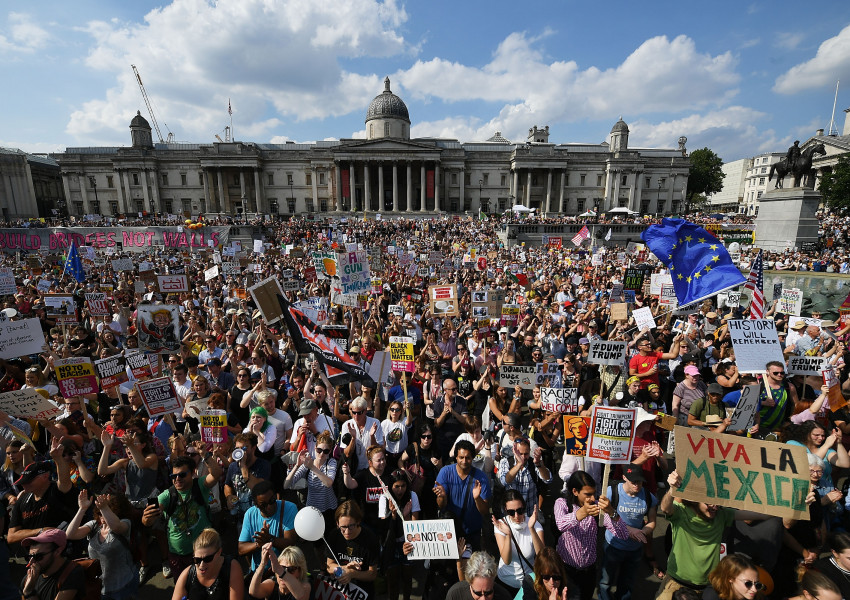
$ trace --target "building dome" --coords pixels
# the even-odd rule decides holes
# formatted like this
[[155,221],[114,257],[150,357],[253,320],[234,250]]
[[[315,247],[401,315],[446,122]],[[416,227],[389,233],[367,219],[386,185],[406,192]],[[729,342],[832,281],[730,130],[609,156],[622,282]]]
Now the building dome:
[[387,76],[384,81],[385,87],[383,93],[375,97],[370,104],[366,116],[366,122],[375,119],[384,119],[388,118],[397,119],[401,119],[409,124],[410,122],[408,110],[404,102],[396,95],[391,92],[390,87],[390,81]]
[[131,120],[130,127],[132,128],[137,127],[141,127],[149,129],[151,128],[149,123],[145,118],[141,116],[140,111],[137,111],[137,115]]
[[618,121],[614,125],[612,128],[611,133],[629,133],[629,129],[627,125],[623,120],[621,116]]
[[496,131],[494,135],[486,140],[488,142],[500,143],[505,144],[511,144],[510,140],[503,137],[501,131]]

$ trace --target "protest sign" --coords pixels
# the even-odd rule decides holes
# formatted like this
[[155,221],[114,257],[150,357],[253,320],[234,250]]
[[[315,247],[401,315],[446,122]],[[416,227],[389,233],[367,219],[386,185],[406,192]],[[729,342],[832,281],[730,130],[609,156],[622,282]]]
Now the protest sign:
[[828,359],[824,357],[814,356],[791,356],[788,360],[786,371],[787,375],[807,375],[820,376],[825,368]]
[[117,355],[94,361],[95,367],[101,388],[105,390],[114,387],[118,386],[122,383],[127,382],[129,378],[126,372],[126,361],[123,356]]
[[413,545],[413,552],[407,555],[408,560],[458,559],[458,543],[453,519],[420,520],[416,521],[408,519],[403,522],[405,540]]
[[777,300],[781,298],[783,287],[782,281],[777,283],[774,283],[773,290],[773,300]]
[[562,374],[560,365],[556,363],[537,363],[535,366],[535,375],[533,381],[534,385],[558,388],[562,388]]
[[667,284],[672,285],[672,276],[668,273],[653,273],[650,277],[650,295],[661,295],[662,291],[662,285]]
[[587,460],[612,464],[626,464],[631,461],[636,419],[636,409],[631,408],[605,407],[598,405],[594,405],[591,410],[591,424],[588,442]]
[[0,410],[8,414],[19,418],[46,419],[53,417],[64,412],[52,402],[33,388],[26,388],[7,392],[0,394]]
[[654,329],[656,326],[650,307],[643,307],[633,311],[632,315],[635,319],[637,329],[642,332],[645,328]]
[[353,251],[339,254],[337,258],[337,274],[339,277],[339,283],[342,289],[341,293],[348,294],[369,293],[371,288],[371,276],[367,251]]
[[725,306],[731,308],[736,308],[740,305],[742,294],[738,291],[731,291],[731,290],[727,292]]
[[391,367],[392,363],[391,357],[389,352],[380,351],[376,351],[370,364],[369,375],[377,384],[383,384],[389,388],[395,383],[394,375]]
[[623,280],[623,289],[637,291],[642,290],[645,271],[643,269],[633,268],[626,268]]
[[611,316],[612,321],[627,321],[629,317],[628,314],[628,307],[626,303],[619,302],[615,302],[610,304]]
[[[624,299],[624,291],[622,283],[615,283],[612,287],[610,293],[609,298],[611,302],[622,302]],[[580,281],[581,283],[581,276],[578,276]]]
[[414,358],[413,339],[409,337],[395,336],[390,336],[390,349],[393,371],[415,372]]
[[98,385],[91,359],[84,357],[74,357],[76,358],[58,359],[54,361],[54,365],[59,389],[62,396],[67,398],[87,394],[98,393]]
[[688,500],[759,512],[783,518],[809,520],[809,510],[805,500],[810,486],[806,447],[716,433],[689,427],[676,426],[674,432],[676,443],[676,470],[682,478],[681,484],[675,492],[675,496]]
[[158,287],[161,293],[166,294],[170,293],[187,292],[189,291],[187,276],[184,274],[172,274],[165,276],[158,276],[157,281]]
[[500,326],[513,327],[517,326],[519,320],[520,306],[519,304],[502,304]]
[[767,362],[778,361],[785,364],[774,321],[766,319],[752,319],[750,320],[728,320],[729,331],[739,372],[744,373],[763,372]]
[[204,275],[205,281],[209,281],[219,276],[220,270],[219,266],[216,265],[204,271]]
[[48,319],[55,320],[57,324],[70,323],[75,323],[78,321],[76,313],[76,307],[73,295],[67,294],[44,294],[43,299],[45,306],[45,311]]
[[0,318],[0,359],[10,359],[28,355],[41,353],[45,344],[45,338],[38,318],[31,318],[15,321]]
[[125,358],[127,366],[129,366],[132,374],[134,378],[153,377],[153,372],[150,362],[147,356],[141,352],[135,352],[131,353],[128,353]]
[[134,265],[132,259],[128,258],[123,258],[121,259],[113,259],[111,263],[113,270],[117,272],[122,271],[130,271],[134,270]]
[[179,305],[156,305],[140,304],[137,309],[139,348],[144,351],[160,354],[167,354],[177,352],[181,345],[180,332]]
[[108,303],[106,294],[101,292],[97,292],[95,293],[86,293],[85,296],[86,304],[90,315],[95,317],[111,315],[111,310]]
[[784,288],[779,299],[776,310],[778,312],[790,315],[800,315],[802,311],[803,298],[803,294],[802,290],[795,288],[792,289]]
[[678,303],[678,299],[675,292],[675,289],[672,283],[668,284],[663,284],[660,296],[659,303],[665,306],[671,306],[675,307]]
[[578,456],[585,456],[587,452],[587,441],[589,433],[591,418],[586,416],[565,415],[563,419],[564,423],[564,438],[567,455]]
[[[325,324],[321,326],[322,331],[327,338],[337,343],[343,350],[348,351],[348,345],[350,334],[350,328],[344,325]],[[314,310],[313,312],[319,312]]]
[[761,387],[758,383],[753,385],[746,385],[742,387],[741,394],[732,416],[730,425],[727,428],[728,432],[746,430],[751,427],[755,416],[759,406],[759,396]]
[[[371,600],[368,594],[352,580],[344,584],[339,582],[336,578],[331,575],[322,572],[316,574],[313,578],[314,580],[311,600]],[[354,561],[356,557],[346,554],[341,554],[337,556],[344,563]]]
[[822,371],[824,383],[829,389],[828,393],[829,409],[834,412],[845,406],[847,402],[842,394],[840,381],[833,367],[829,367]]
[[459,316],[459,300],[457,290],[457,285],[429,286],[429,296],[432,316]]
[[511,390],[518,385],[523,389],[533,389],[535,385],[537,368],[536,365],[502,365],[499,369],[499,384]]
[[602,365],[606,365],[623,366],[625,362],[625,357],[627,349],[627,342],[608,341],[593,339],[590,343],[589,352],[587,362],[591,364]]
[[578,412],[578,388],[559,388],[543,387],[541,390],[541,410],[566,414],[573,414]]
[[142,382],[137,382],[136,386],[139,392],[141,398],[150,416],[155,417],[164,414],[182,412],[182,403],[176,394],[170,378],[163,377]]
[[201,441],[205,443],[222,444],[227,441],[227,430],[226,411],[222,410],[205,410],[200,413],[199,425],[200,429]]
[[18,292],[13,271],[9,268],[3,268],[0,272],[0,296],[13,295]]
[[278,299],[278,295],[283,296],[283,291],[277,278],[273,276],[261,281],[248,289],[263,317],[267,324],[271,324],[277,322],[283,314],[283,310]]
[[388,313],[395,316],[402,317],[404,316],[404,309],[402,305],[396,305],[389,305],[388,309]]

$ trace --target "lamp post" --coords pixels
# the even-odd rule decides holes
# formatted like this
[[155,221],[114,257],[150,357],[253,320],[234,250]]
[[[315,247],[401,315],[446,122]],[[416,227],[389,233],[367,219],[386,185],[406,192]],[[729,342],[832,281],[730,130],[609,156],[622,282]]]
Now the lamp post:
[[482,211],[482,195],[483,183],[483,179],[479,179],[479,218]]
[[[290,195],[290,199],[293,203],[294,206],[294,201],[293,182],[294,184],[292,177],[289,178]],[[293,209],[293,215],[295,211]]]
[[95,176],[89,176],[89,182],[94,192],[95,200],[94,213],[97,214],[101,212],[99,202],[97,191],[97,181]]

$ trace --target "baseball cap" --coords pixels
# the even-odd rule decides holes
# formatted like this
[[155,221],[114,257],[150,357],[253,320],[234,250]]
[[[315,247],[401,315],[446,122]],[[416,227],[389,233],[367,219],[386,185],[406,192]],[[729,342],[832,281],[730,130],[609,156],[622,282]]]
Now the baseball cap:
[[30,545],[40,543],[53,543],[59,550],[64,550],[67,544],[67,537],[65,532],[60,529],[53,528],[49,529],[46,529],[36,536],[24,539],[21,543],[24,548],[28,548]]
[[624,466],[622,471],[625,478],[629,481],[633,483],[638,483],[646,481],[643,471],[642,467],[638,465],[632,463]]
[[51,467],[49,462],[33,462],[28,465],[21,474],[19,478],[15,481],[15,485],[27,484],[34,480],[39,475],[47,473],[51,473]]
[[707,390],[709,394],[720,395],[724,395],[725,392],[723,387],[719,384],[713,383],[708,386]]
[[684,373],[687,375],[699,375],[700,373],[698,368],[697,367],[692,365],[689,365],[684,368]]
[[304,416],[311,413],[317,406],[315,401],[311,399],[304,399],[299,405],[299,416],[303,417]]

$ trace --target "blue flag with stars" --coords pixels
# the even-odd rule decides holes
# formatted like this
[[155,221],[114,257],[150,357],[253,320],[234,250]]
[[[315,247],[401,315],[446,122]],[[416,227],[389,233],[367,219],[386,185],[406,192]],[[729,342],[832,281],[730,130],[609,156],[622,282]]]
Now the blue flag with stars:
[[670,271],[676,295],[680,305],[690,304],[707,298],[720,292],[745,283],[745,278],[734,264],[728,252],[721,242],[704,228],[681,219],[664,218],[661,224],[652,225],[645,229],[641,237],[648,247]]
[[75,243],[72,242],[72,245],[67,256],[64,268],[64,272],[70,275],[78,282],[85,282],[86,276],[78,250]]

